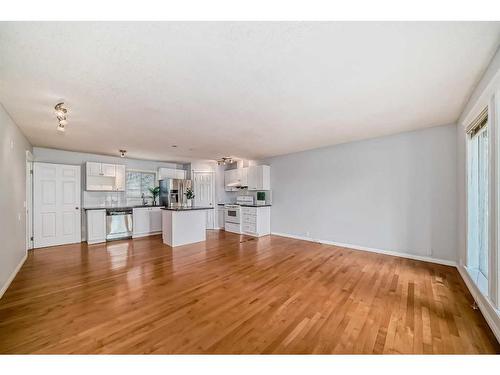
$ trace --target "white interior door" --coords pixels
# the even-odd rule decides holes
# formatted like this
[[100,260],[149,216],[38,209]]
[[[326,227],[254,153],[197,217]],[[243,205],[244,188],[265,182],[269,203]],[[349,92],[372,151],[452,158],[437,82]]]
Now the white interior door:
[[44,163],[34,163],[34,248],[81,242],[81,214],[80,205],[81,201],[80,166],[65,165]]
[[26,151],[26,197],[24,205],[25,205],[26,219],[26,249],[29,250],[33,248],[33,212],[32,214],[33,208],[33,156],[30,151]]
[[[193,186],[195,197],[194,202],[196,206],[205,206],[214,207],[214,174],[211,172],[193,172]],[[207,229],[214,229],[214,210],[207,210],[207,224],[206,222]]]

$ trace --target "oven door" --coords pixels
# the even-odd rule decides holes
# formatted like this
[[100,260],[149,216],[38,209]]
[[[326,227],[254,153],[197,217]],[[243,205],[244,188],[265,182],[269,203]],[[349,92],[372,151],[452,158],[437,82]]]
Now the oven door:
[[240,208],[225,208],[225,222],[230,223],[240,224]]

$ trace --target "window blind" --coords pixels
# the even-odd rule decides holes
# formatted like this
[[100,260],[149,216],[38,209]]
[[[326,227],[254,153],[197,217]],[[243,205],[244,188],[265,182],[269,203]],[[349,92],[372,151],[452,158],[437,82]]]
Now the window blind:
[[473,137],[487,124],[488,120],[488,107],[487,107],[483,109],[483,110],[473,122],[467,127],[466,132],[466,133],[470,135],[471,139]]

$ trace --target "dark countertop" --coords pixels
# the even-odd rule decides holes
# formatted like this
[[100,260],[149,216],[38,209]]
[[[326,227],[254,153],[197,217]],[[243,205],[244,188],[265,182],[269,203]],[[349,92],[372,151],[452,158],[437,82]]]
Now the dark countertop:
[[112,206],[98,207],[100,206],[92,207],[85,207],[82,209],[87,210],[104,210],[108,209],[115,210],[124,209],[143,208],[163,207],[165,206],[155,205],[135,205],[131,206]]
[[260,205],[252,204],[254,205],[246,204],[240,204],[241,207],[253,207],[257,208],[262,207],[270,207],[273,205],[269,204]]
[[[242,207],[256,207],[254,208],[263,207],[270,207],[273,205],[269,204],[260,205],[252,204],[254,205],[248,204],[243,204],[231,203],[227,203],[229,204],[238,205]],[[223,206],[226,204],[222,203],[218,203],[218,206]]]
[[164,207],[160,208],[163,210],[172,211],[187,211],[200,210],[204,210],[213,209],[213,207],[209,206],[193,206],[191,207]]

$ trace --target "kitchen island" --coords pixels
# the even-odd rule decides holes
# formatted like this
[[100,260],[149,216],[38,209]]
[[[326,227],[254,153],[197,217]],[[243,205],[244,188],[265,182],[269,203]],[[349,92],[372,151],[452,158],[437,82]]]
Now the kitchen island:
[[206,226],[207,210],[213,209],[213,207],[206,207],[195,206],[191,207],[162,207],[162,233],[163,243],[172,247],[189,244],[206,240]]

